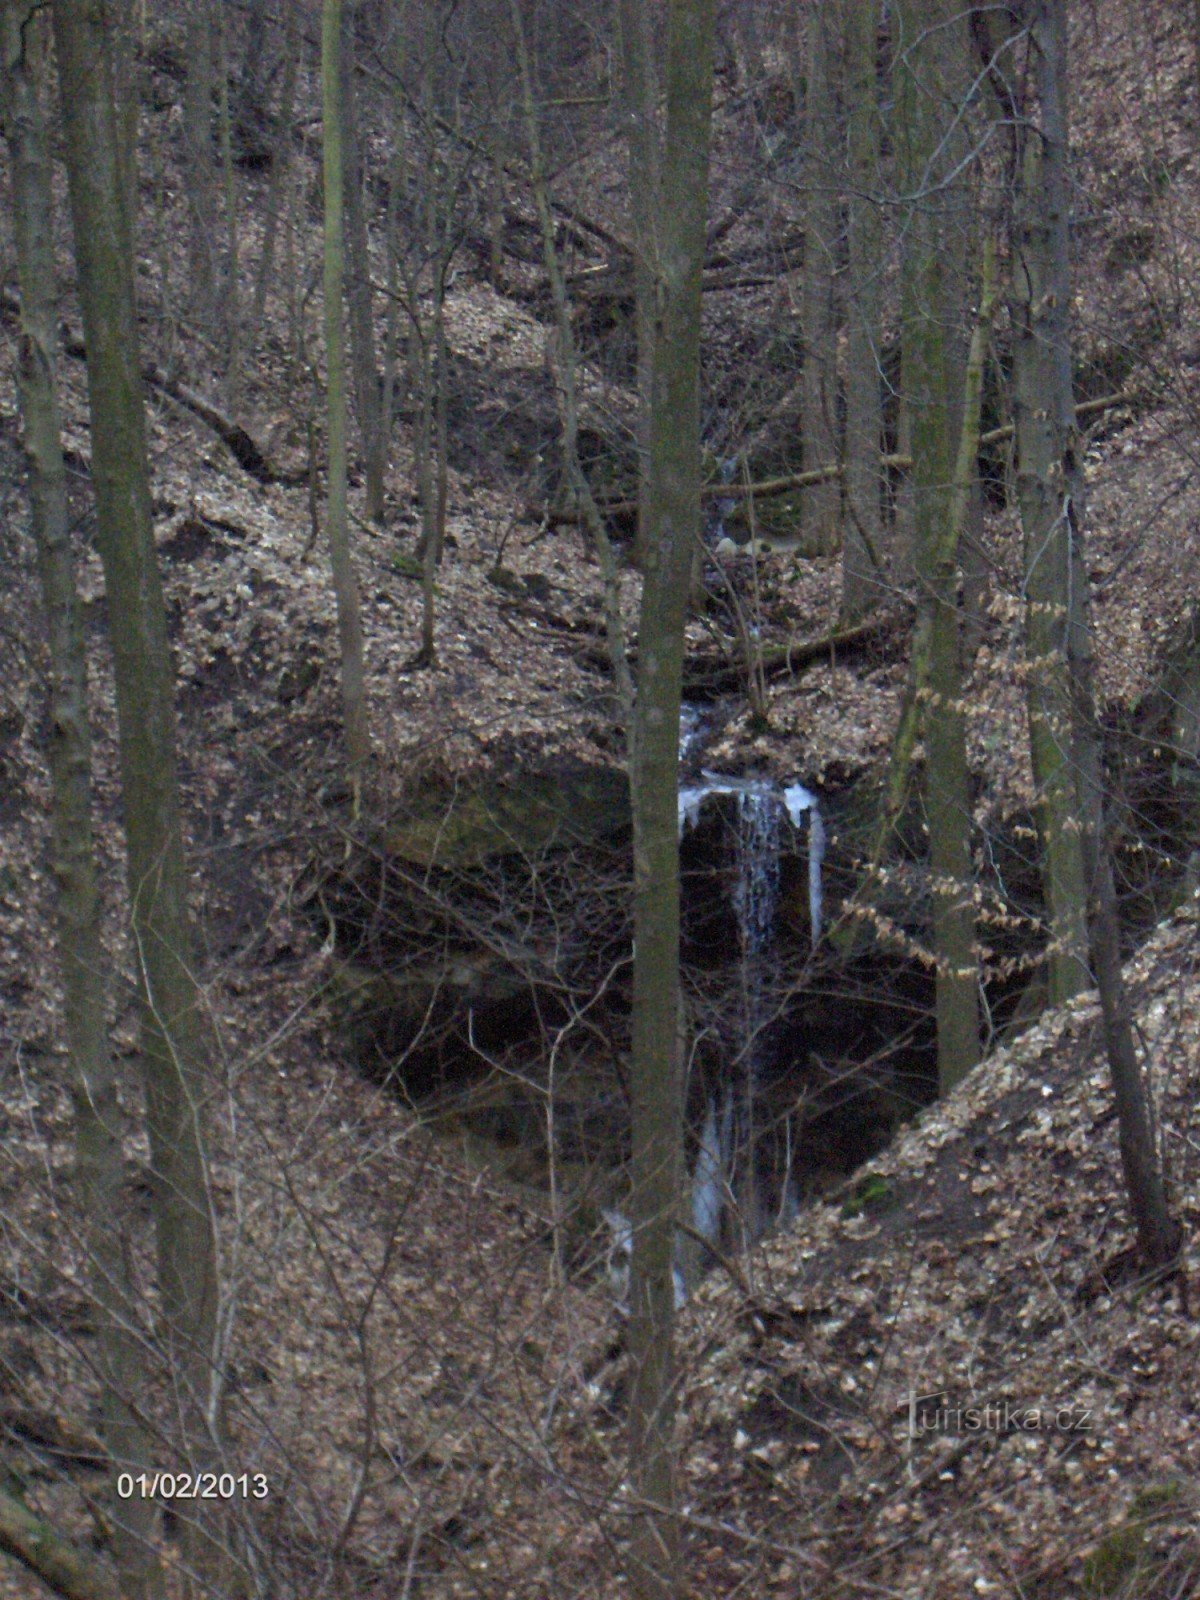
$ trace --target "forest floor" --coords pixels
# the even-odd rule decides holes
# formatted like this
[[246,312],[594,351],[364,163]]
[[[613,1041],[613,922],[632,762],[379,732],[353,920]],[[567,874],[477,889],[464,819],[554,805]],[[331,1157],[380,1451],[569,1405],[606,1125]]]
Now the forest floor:
[[[549,1204],[506,1187],[345,1062],[329,999],[330,953],[300,904],[313,853],[342,830],[334,603],[322,549],[310,549],[306,489],[252,481],[196,419],[153,392],[149,404],[157,526],[178,675],[181,765],[206,991],[220,1044],[213,1179],[230,1301],[230,1463],[269,1478],[270,1499],[235,1510],[246,1538],[274,1563],[280,1595],[591,1597],[622,1593],[624,1372],[617,1319],[601,1277],[558,1272]],[[1178,1280],[1148,1285],[1130,1277],[1116,1127],[1092,999],[1041,1018],[846,1187],[704,1286],[682,1312],[680,1406],[687,1561],[693,1593],[929,1597],[1185,1596],[1200,1588],[1200,1339]],[[1082,355],[1134,399],[1104,416],[1088,444],[1088,547],[1102,695],[1113,715],[1141,702],[1192,604],[1200,546],[1194,479],[1200,461],[1199,106],[1180,4],[1146,12],[1113,2],[1078,17]],[[44,650],[22,494],[16,402],[7,365],[0,377],[0,512],[10,530],[0,672],[0,1427],[30,1502],[84,1537],[95,1402],[81,1249],[71,1201],[72,1123],[59,1016],[43,741]],[[381,787],[565,754],[619,755],[601,649],[599,569],[577,530],[547,528],[513,487],[460,464],[450,475],[449,551],[437,578],[437,665],[418,669],[420,588],[398,556],[416,525],[410,437],[401,429],[389,465],[390,528],[355,531]],[[737,701],[708,761],[834,787],[867,770],[887,751],[906,671],[900,634],[868,656],[819,661],[769,684],[768,732]],[[1128,968],[1194,1281],[1200,1262],[1200,914],[1193,899],[1153,932]],[[87,533],[88,426],[82,363],[64,360],[65,418],[91,656],[97,814],[118,1050],[136,1108],[132,958],[124,936],[119,790],[103,578]],[[987,517],[988,607],[967,704],[981,823],[1031,799],[1020,668],[1019,536],[1011,519]],[[546,329],[520,304],[469,280],[450,299],[451,348],[516,387],[544,372]],[[759,564],[760,631],[766,643],[822,638],[837,624],[838,563],[779,550]],[[265,436],[281,406],[265,361],[243,403]],[[129,1200],[146,1222],[145,1148],[129,1141]],[[0,1595],[31,1597],[38,1587],[3,1566]],[[271,434],[283,467],[303,465],[283,427]],[[622,604],[634,635],[638,579],[624,572]],[[713,651],[712,625],[693,622],[690,648]],[[146,1239],[134,1269],[149,1282]]]

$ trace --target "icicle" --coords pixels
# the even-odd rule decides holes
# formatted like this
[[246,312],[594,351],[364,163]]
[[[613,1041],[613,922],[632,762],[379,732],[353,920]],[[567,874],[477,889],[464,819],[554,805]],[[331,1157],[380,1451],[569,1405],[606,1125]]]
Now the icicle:
[[809,820],[809,903],[812,946],[816,947],[819,942],[822,930],[823,902],[822,868],[826,844],[826,833],[818,799],[801,784],[794,784],[784,790],[784,800],[793,826],[798,827],[802,815],[807,811]]
[[822,868],[826,844],[825,826],[819,807],[814,803],[809,812],[809,857],[808,862],[809,884],[809,898],[812,944],[814,948],[819,944],[822,931],[823,901]]
[[[606,1257],[606,1270],[614,1300],[619,1310],[628,1313],[629,1292],[633,1251],[633,1226],[628,1217],[617,1208],[603,1208],[602,1217],[609,1229],[611,1237]],[[672,1267],[673,1297],[675,1308],[679,1309],[687,1300],[687,1289],[682,1269],[676,1259]]]
[[719,1240],[720,1220],[723,1207],[724,1171],[725,1161],[721,1146],[715,1100],[709,1100],[693,1177],[692,1198],[693,1223],[697,1233],[710,1244]]

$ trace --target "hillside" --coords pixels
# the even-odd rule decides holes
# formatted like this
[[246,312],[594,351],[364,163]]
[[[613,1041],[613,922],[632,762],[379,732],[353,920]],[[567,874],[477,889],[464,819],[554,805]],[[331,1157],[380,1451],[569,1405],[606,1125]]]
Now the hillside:
[[[626,1593],[620,1558],[631,1515],[623,1462],[627,1375],[599,1210],[511,1177],[467,1128],[362,1072],[348,1033],[338,874],[360,891],[383,824],[421,793],[624,759],[604,646],[602,572],[581,529],[558,512],[552,340],[538,261],[512,253],[506,293],[465,252],[445,305],[453,385],[445,558],[436,575],[436,663],[422,664],[415,405],[400,405],[386,471],[387,526],[368,522],[360,482],[350,490],[378,763],[368,818],[353,815],[341,768],[334,598],[323,541],[315,541],[302,399],[324,356],[297,378],[282,295],[270,301],[260,347],[229,406],[210,350],[181,317],[171,331],[173,370],[236,416],[267,454],[269,472],[248,472],[189,405],[153,383],[147,392],[156,528],[177,677],[181,773],[205,991],[219,1046],[212,1181],[228,1295],[229,1460],[268,1479],[269,1497],[231,1509],[267,1596],[581,1599]],[[688,1582],[697,1600],[740,1595],[1169,1599],[1200,1591],[1195,1277],[1200,1264],[1200,918],[1183,830],[1144,730],[1196,600],[1200,447],[1200,100],[1185,0],[1145,8],[1102,0],[1072,7],[1079,398],[1108,399],[1087,430],[1087,549],[1100,684],[1114,774],[1125,774],[1127,967],[1187,1254],[1183,1273],[1162,1284],[1137,1279],[1095,999],[1026,1019],[1024,986],[999,977],[987,1059],[946,1104],[926,1106],[866,1168],[825,1174],[790,1225],[714,1268],[681,1310],[680,1411]],[[5,1465],[39,1514],[95,1548],[97,1370],[72,1178],[73,1132],[54,944],[42,631],[11,360],[0,365],[0,513],[9,532],[0,615],[0,1420]],[[706,765],[810,786],[831,815],[831,894],[850,872],[855,798],[875,794],[906,684],[909,607],[900,586],[863,636],[839,647],[840,562],[771,527],[762,556],[705,557],[718,602],[687,624],[695,693],[711,719]],[[979,535],[984,570],[967,710],[975,817],[1003,964],[1005,916],[1026,916],[1032,784],[1025,721],[1019,525],[1013,512],[989,500]],[[91,529],[88,403],[67,230],[61,214],[64,432],[88,641],[95,794],[114,1025],[130,1127],[139,1122],[136,1029],[104,580]],[[184,264],[179,62],[148,39],[139,66],[142,161],[139,281],[146,353],[157,359]],[[739,389],[738,352],[762,348],[795,282],[791,268],[707,299],[716,461],[766,423]],[[739,213],[723,239],[730,256],[796,223],[796,197],[742,201],[741,162],[762,111],[729,71],[719,82],[713,216]],[[138,1132],[126,1148],[146,1370],[156,1372],[147,1146]],[[585,428],[628,444],[636,401],[629,374],[584,350]],[[564,198],[607,229],[623,224],[623,167],[601,142],[564,179]],[[752,708],[734,620],[751,614],[756,642],[782,664]],[[271,174],[242,172],[243,259],[262,247]],[[318,194],[318,148],[298,117],[293,157],[301,206]],[[887,981],[917,984],[918,895]],[[640,578],[622,562],[621,613],[635,640]],[[501,1075],[544,1083],[531,1046],[504,1058]],[[0,1556],[0,1596],[47,1592]],[[311,47],[297,79],[298,105],[319,103]],[[931,1415],[987,1405],[984,1427]],[[168,1416],[172,1396],[150,1379],[147,1410]],[[513,194],[516,238],[531,232],[528,198]],[[830,969],[797,961],[798,982],[823,983]],[[315,223],[296,275],[320,262]],[[1037,961],[1015,935],[1014,971]]]

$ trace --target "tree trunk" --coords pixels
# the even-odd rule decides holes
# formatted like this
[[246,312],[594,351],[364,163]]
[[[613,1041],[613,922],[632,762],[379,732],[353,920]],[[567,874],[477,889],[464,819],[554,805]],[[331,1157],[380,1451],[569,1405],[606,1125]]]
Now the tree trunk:
[[[267,105],[268,58],[267,53],[267,17],[265,0],[250,0],[247,6],[243,61],[237,80],[235,113],[236,130],[243,157],[254,165],[278,159],[278,150],[273,146],[270,129],[271,121]],[[284,43],[284,71],[290,69],[289,42]],[[292,27],[296,6],[288,5],[287,10],[289,32]]]
[[342,72],[346,243],[352,265],[346,281],[355,399],[363,456],[367,517],[380,525],[384,517],[384,477],[386,445],[382,422],[371,285],[369,241],[363,190],[362,151],[358,122],[352,9],[344,32]]
[[630,1477],[647,1512],[636,1523],[633,1545],[634,1582],[640,1593],[657,1600],[680,1593],[674,1443],[673,1252],[684,1177],[682,1072],[677,1035],[679,963],[678,742],[685,613],[692,552],[699,521],[701,280],[705,245],[712,87],[713,0],[670,0],[667,28],[667,120],[661,191],[670,201],[660,208],[655,274],[654,382],[643,591],[639,629],[639,669],[631,757],[631,789],[634,833],[634,979],[631,1095],[633,1132],[631,1214],[633,1229],[630,1342],[633,1377],[630,1404]]
[[118,157],[123,191],[129,199],[131,223],[136,215],[138,194],[137,153],[139,98],[137,75],[138,50],[145,19],[144,9],[127,5],[120,0],[106,0],[105,19],[110,42],[118,148]]
[[1069,489],[1064,477],[1077,437],[1072,403],[1067,301],[1060,299],[1068,280],[1069,197],[1065,178],[1045,165],[1052,154],[1044,127],[1040,135],[1026,124],[1015,219],[1017,264],[1013,276],[1013,389],[1017,493],[1024,538],[1025,639],[1027,662],[1027,707],[1041,841],[1042,877],[1050,927],[1048,974],[1050,1003],[1057,1004],[1089,986],[1087,912],[1088,891],[1078,813],[1078,777],[1071,745],[1072,707],[1067,657],[1070,591],[1070,543],[1064,508]]
[[[979,443],[984,369],[996,299],[996,250],[993,240],[984,241],[979,309],[972,337],[965,374],[962,414],[953,489],[948,512],[930,559],[946,587],[953,583],[956,555],[971,514]],[[927,698],[933,666],[933,635],[936,611],[927,592],[919,600],[910,657],[909,680],[892,749],[872,862],[878,865],[904,805],[924,702]]]
[[[1050,826],[1070,848],[1086,897],[1062,899],[1066,883],[1047,862],[1047,892],[1053,884],[1061,925],[1074,936],[1078,918],[1085,913],[1118,1117],[1123,1172],[1142,1257],[1151,1268],[1166,1268],[1178,1260],[1183,1229],[1171,1215],[1148,1091],[1134,1045],[1131,1007],[1122,972],[1117,905],[1106,826],[1101,743],[1094,701],[1087,576],[1083,545],[1083,474],[1071,385],[1067,47],[1065,0],[1029,0],[1026,15],[1035,62],[1039,119],[1037,127],[1026,126],[1019,209],[1017,276],[1020,346],[1014,379],[1022,384],[1017,418],[1018,476],[1027,552],[1026,582],[1053,574],[1054,584],[1030,593],[1031,651],[1038,651],[1058,707],[1066,700],[1064,727],[1049,724],[1059,745],[1054,776],[1064,791],[1061,812],[1051,813]],[[1076,944],[1070,976],[1085,967]],[[1051,742],[1043,722],[1043,745]]]
[[[218,1289],[214,1230],[203,1131],[212,1090],[209,1039],[196,978],[187,907],[187,880],[177,790],[172,674],[162,591],[155,553],[141,383],[129,204],[122,190],[107,35],[100,0],[56,0],[54,12],[76,264],[87,352],[97,539],[105,574],[116,689],[129,891],[141,1006],[141,1050],[146,1092],[164,1341],[170,1358],[181,1429],[178,1466],[199,1469],[211,1463],[220,1428],[223,1363],[218,1342]],[[189,1561],[199,1570],[213,1570],[216,1558],[201,1524],[188,1527]]]
[[882,436],[880,278],[883,267],[881,218],[873,193],[879,187],[879,111],[877,85],[877,6],[857,0],[845,0],[843,19],[845,33],[848,177],[848,254],[845,491],[842,582],[843,620],[854,621],[881,597],[886,576],[881,509],[881,471],[879,463]]
[[278,110],[275,120],[276,136],[267,199],[262,250],[257,270],[250,323],[246,336],[247,359],[252,361],[263,324],[268,292],[273,274],[280,218],[289,191],[294,108],[299,52],[298,27],[298,7],[288,6],[284,40],[284,74]]
[[646,539],[656,316],[654,299],[661,155],[657,116],[657,88],[652,11],[644,0],[621,0],[618,13],[623,74],[623,112],[628,135],[629,187],[634,253],[633,263],[637,375],[638,529],[636,547],[640,561]]
[[[806,192],[803,313],[802,470],[810,471],[836,459],[836,320],[834,298],[837,228],[833,154],[836,147],[836,93],[833,78],[837,56],[833,44],[833,22],[828,5],[812,0],[808,20],[808,68],[805,112]],[[840,491],[837,479],[825,479],[803,490],[803,519],[811,548],[826,551],[837,549]]]
[[1135,1046],[1132,1010],[1122,968],[1119,919],[1104,795],[1102,750],[1094,699],[1089,620],[1084,599],[1088,581],[1083,556],[1082,531],[1076,524],[1072,555],[1072,576],[1080,598],[1074,608],[1069,645],[1076,749],[1080,766],[1083,858],[1090,888],[1088,907],[1090,951],[1100,998],[1105,1042],[1118,1116],[1122,1170],[1142,1258],[1151,1269],[1168,1268],[1179,1259],[1184,1229],[1170,1211],[1161,1146],[1157,1138],[1149,1088]]
[[364,654],[358,587],[349,543],[344,315],[343,134],[341,99],[342,0],[324,0],[322,40],[324,207],[324,282],[327,379],[327,527],[337,608],[341,666],[341,688],[347,761],[356,795],[365,775],[370,753]]
[[210,331],[216,315],[216,276],[213,253],[216,236],[216,211],[212,125],[213,57],[213,25],[209,0],[192,0],[187,9],[186,38],[187,75],[184,94],[183,131],[186,156],[186,181],[189,224],[189,259],[193,312],[205,331]]
[[[946,136],[947,109],[961,87],[955,68],[957,36],[963,25],[951,0],[906,0],[899,8],[903,48],[898,69],[899,149],[907,203],[908,247],[902,294],[902,384],[911,427],[914,558],[920,610],[929,616],[929,690],[925,711],[926,753],[926,804],[930,846],[940,1087],[948,1090],[979,1058],[978,974],[972,894],[971,808],[963,713],[957,585],[957,533],[953,515],[954,437],[962,400],[962,365],[954,346],[963,294],[951,265],[948,241],[962,216],[948,174],[956,144]],[[955,545],[945,560],[940,545],[945,527],[954,525]]]
[[[75,583],[55,371],[57,331],[52,187],[42,90],[49,33],[20,0],[7,0],[2,17],[0,91],[11,156],[13,219],[21,301],[17,370],[35,542],[46,613],[50,664],[48,753],[52,786],[52,862],[58,889],[57,930],[76,1132],[75,1186],[97,1318],[102,1437],[115,1473],[138,1472],[151,1464],[149,1446],[136,1411],[141,1371],[126,1258],[128,1219],[124,1196],[122,1123],[106,1019],[106,961],[102,944],[91,818],[91,759],[85,646]],[[162,1575],[152,1544],[156,1512],[151,1500],[122,1500],[112,1491],[104,1507],[113,1529],[113,1549],[124,1592],[133,1600],[162,1594]]]
[[241,340],[240,277],[237,176],[233,150],[233,116],[230,103],[229,82],[228,15],[222,9],[216,26],[216,48],[219,73],[218,82],[219,144],[221,163],[226,241],[226,256],[222,295],[223,351],[226,398],[231,410],[237,407],[240,382]]
[[616,556],[579,457],[578,353],[557,246],[536,112],[533,80],[519,0],[510,0],[510,11],[521,77],[522,105],[529,148],[530,180],[542,238],[543,257],[551,289],[558,343],[558,359],[554,371],[561,424],[561,447],[564,475],[579,508],[579,515],[596,550],[604,584],[604,608],[608,656],[617,690],[617,715],[626,728],[631,727],[635,697],[620,603],[620,587]]

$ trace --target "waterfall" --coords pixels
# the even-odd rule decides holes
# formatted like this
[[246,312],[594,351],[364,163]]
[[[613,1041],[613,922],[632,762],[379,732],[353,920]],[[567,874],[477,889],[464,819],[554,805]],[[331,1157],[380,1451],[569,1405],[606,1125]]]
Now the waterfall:
[[769,1015],[771,955],[775,940],[780,881],[780,853],[784,812],[783,801],[776,790],[756,786],[737,792],[736,879],[732,899],[737,921],[741,958],[742,1036],[747,1092],[747,1118],[751,1113],[761,1057],[760,1036]]
[[[704,800],[713,795],[738,796],[739,854],[745,837],[747,851],[753,856],[757,843],[763,847],[759,853],[770,855],[777,901],[779,852],[782,838],[782,815],[787,816],[793,828],[800,828],[802,816],[808,815],[809,842],[808,861],[810,922],[813,947],[819,943],[823,916],[822,868],[825,853],[826,835],[818,798],[799,782],[782,789],[766,780],[733,778],[704,771],[698,784],[682,786],[678,794],[678,820],[681,834],[699,823]],[[689,747],[695,736],[693,724],[688,724],[685,736]]]
[[[798,782],[783,788],[767,780],[730,777],[705,771],[699,782],[679,789],[680,833],[699,823],[705,801],[714,794],[733,797],[736,809],[735,880],[732,899],[738,930],[742,985],[741,1052],[742,1069],[736,1095],[732,1076],[709,1098],[692,1181],[692,1212],[696,1233],[712,1243],[718,1242],[727,1199],[736,1190],[743,1234],[748,1240],[758,1237],[765,1228],[755,1162],[755,1106],[761,1061],[760,1036],[769,1017],[771,961],[776,936],[785,823],[798,830],[808,814],[808,897],[812,944],[816,948],[822,932],[822,871],[826,839],[818,798]],[[795,1213],[790,1174],[785,1174],[780,1219]],[[684,735],[690,746],[696,724],[689,724]]]
[[778,792],[759,788],[741,790],[737,796],[738,831],[737,838],[737,879],[733,898],[744,962],[750,963],[766,954],[773,943],[779,892],[779,861],[784,807]]

